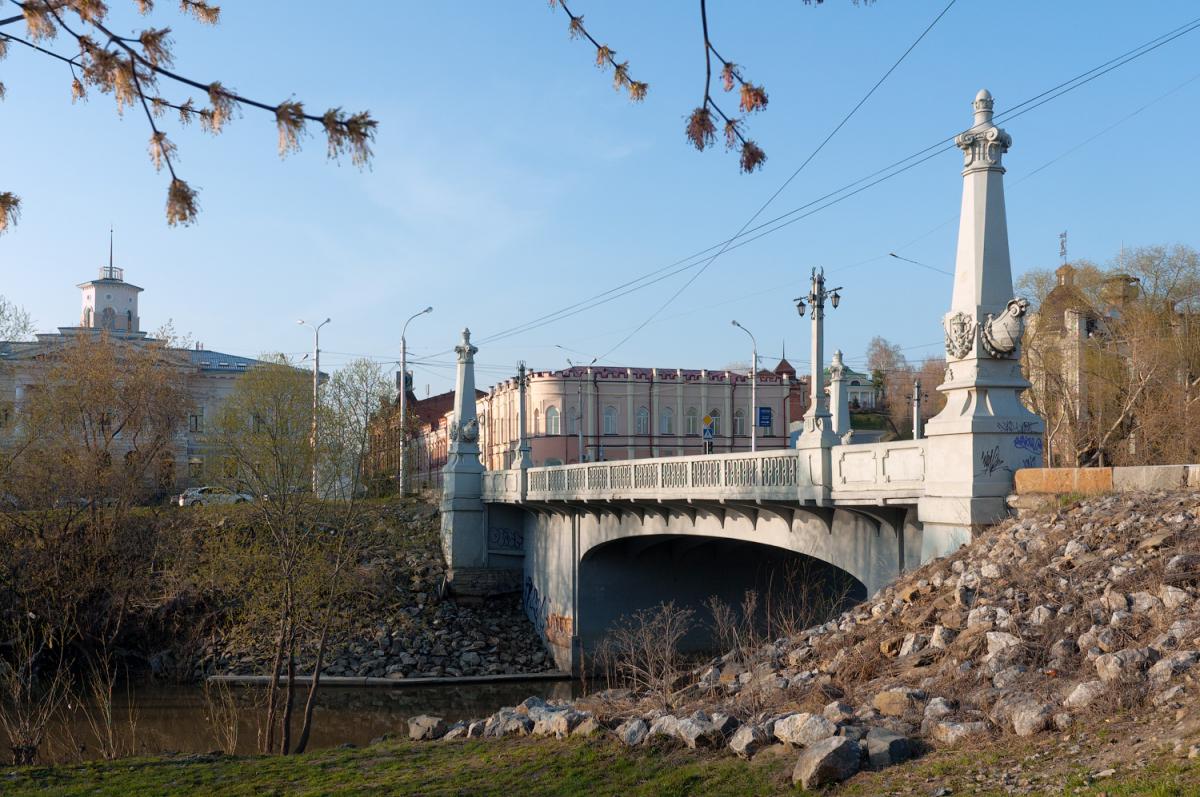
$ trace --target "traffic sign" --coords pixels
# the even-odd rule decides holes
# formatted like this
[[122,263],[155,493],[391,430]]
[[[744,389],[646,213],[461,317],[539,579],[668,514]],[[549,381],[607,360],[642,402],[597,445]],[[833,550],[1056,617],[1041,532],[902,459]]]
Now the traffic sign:
[[757,425],[760,427],[770,428],[772,425],[772,408],[768,406],[764,407],[758,407]]
[[706,441],[710,441],[714,439],[714,429],[710,426],[706,426],[703,431],[703,439]]
[[713,425],[713,419],[711,415],[706,414],[703,418],[703,425],[708,428],[711,428]]

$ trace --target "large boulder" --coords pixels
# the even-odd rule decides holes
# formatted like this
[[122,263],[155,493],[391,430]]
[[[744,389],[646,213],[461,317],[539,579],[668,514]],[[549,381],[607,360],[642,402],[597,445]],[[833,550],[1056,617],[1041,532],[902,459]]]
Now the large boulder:
[[1200,660],[1200,652],[1189,650],[1175,652],[1165,657],[1149,668],[1148,675],[1153,682],[1161,686],[1173,677],[1190,669]]
[[869,763],[872,769],[881,769],[904,761],[912,756],[912,748],[908,738],[881,727],[872,727],[865,736],[865,744]]
[[646,739],[649,729],[647,723],[642,718],[632,718],[621,724],[616,730],[617,737],[626,745],[632,747],[640,744]]
[[910,712],[920,710],[924,703],[926,695],[922,690],[906,687],[894,687],[876,694],[872,702],[875,709],[886,716],[901,717]]
[[988,731],[988,723],[981,721],[955,722],[950,721],[938,721],[931,723],[930,734],[935,740],[948,745],[953,745],[972,736],[983,734]]
[[837,732],[837,725],[824,717],[808,713],[799,713],[784,717],[776,721],[774,727],[774,734],[777,739],[784,742],[800,746],[807,746],[824,739],[834,736]]
[[815,743],[804,750],[793,769],[793,783],[798,784],[805,789],[812,789],[844,781],[859,771],[861,763],[861,750],[858,743],[845,737],[833,736]]
[[409,719],[408,723],[409,735],[410,740],[436,740],[445,734],[447,727],[443,718],[427,715],[419,715]]
[[1101,680],[1091,680],[1077,684],[1068,695],[1063,704],[1069,708],[1080,709],[1087,707],[1106,692],[1108,686]]
[[743,758],[750,758],[760,749],[771,742],[771,738],[759,725],[741,725],[733,735],[728,745],[731,751]]
[[1111,653],[1107,653],[1096,658],[1095,665],[1099,678],[1106,682],[1140,678],[1145,671],[1157,657],[1156,653],[1150,648],[1127,648]]
[[679,720],[677,733],[687,746],[692,749],[714,747],[720,746],[724,740],[719,730],[708,720],[692,717]]

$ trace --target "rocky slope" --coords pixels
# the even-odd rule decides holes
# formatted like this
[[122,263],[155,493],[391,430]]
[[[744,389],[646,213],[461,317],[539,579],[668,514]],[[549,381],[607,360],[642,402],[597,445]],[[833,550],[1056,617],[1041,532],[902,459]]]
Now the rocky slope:
[[[477,604],[464,604],[442,595],[445,566],[439,546],[439,516],[436,506],[428,500],[384,506],[386,525],[395,532],[373,552],[365,566],[375,573],[373,594],[353,610],[349,631],[332,640],[323,675],[385,678],[444,677],[544,672],[555,666],[521,608],[520,595],[505,596]],[[259,640],[239,640],[227,637],[214,639],[202,648],[193,668],[194,678],[210,674],[263,674],[269,671],[271,651]],[[312,656],[307,650],[302,665]]]
[[[1200,494],[1161,492],[1098,497],[989,528],[952,556],[927,563],[851,611],[795,637],[766,644],[743,660],[727,654],[679,680],[673,694],[604,693],[569,704],[548,705],[534,699],[480,721],[447,729],[425,719],[410,727],[414,738],[610,732],[631,746],[665,738],[747,757],[784,745],[797,749],[794,780],[807,788],[843,781],[859,771],[890,766],[932,747],[1002,745],[1004,737],[1045,738],[1074,757],[1106,767],[1117,747],[1103,755],[1088,747],[1098,725],[1119,719],[1129,738],[1127,755],[1200,755],[1193,743],[1200,732],[1200,666]],[[1004,781],[1005,791],[1032,792],[1039,786],[1029,777]]]

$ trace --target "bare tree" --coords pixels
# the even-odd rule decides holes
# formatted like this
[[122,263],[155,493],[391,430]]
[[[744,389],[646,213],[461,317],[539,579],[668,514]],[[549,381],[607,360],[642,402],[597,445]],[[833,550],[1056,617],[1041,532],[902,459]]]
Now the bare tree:
[[[34,330],[34,323],[28,312],[22,308],[8,301],[0,295],[0,341],[18,341],[27,340],[32,337]],[[3,212],[0,210],[0,232],[3,232]]]
[[[717,117],[721,120],[726,150],[739,149],[739,165],[742,172],[750,173],[760,168],[767,158],[761,146],[745,136],[745,123],[748,116],[767,109],[768,101],[767,91],[760,85],[743,78],[743,66],[725,58],[717,51],[710,33],[707,4],[706,0],[699,0],[699,19],[704,51],[704,87],[701,104],[688,114],[685,129],[686,138],[696,149],[702,151],[715,144],[717,139]],[[570,37],[584,39],[596,48],[596,66],[602,70],[612,67],[615,89],[627,89],[631,100],[639,102],[645,99],[649,84],[631,79],[629,72],[629,61],[616,61],[616,51],[606,44],[602,44],[585,28],[583,15],[574,13],[563,0],[549,0],[551,7],[559,6],[568,17]],[[718,68],[722,88],[726,93],[737,89],[740,116],[728,114],[713,97],[714,68]],[[869,5],[874,0],[853,0],[855,5]],[[806,5],[821,4],[824,0],[805,0]]]
[[[214,566],[240,596],[239,626],[248,636],[273,637],[263,738],[259,741],[263,752],[296,753],[304,751],[310,736],[321,672],[330,635],[336,624],[347,621],[347,602],[361,587],[355,567],[370,524],[358,499],[370,408],[378,400],[380,375],[361,362],[335,381],[321,409],[326,418],[326,430],[315,453],[307,433],[312,413],[310,376],[280,358],[247,371],[218,411],[217,428],[225,459],[221,466],[223,476],[234,488],[261,497],[249,506],[255,527],[263,532],[247,539],[231,528],[215,535]],[[298,736],[293,744],[294,707],[298,673],[305,650],[311,651],[311,676]],[[313,456],[319,456],[319,495],[308,491]]]
[[[108,5],[102,0],[10,0],[22,13],[0,19],[0,59],[6,56],[10,42],[63,64],[69,73],[73,101],[86,100],[89,89],[113,95],[119,113],[132,106],[141,106],[150,130],[148,152],[156,171],[165,167],[170,176],[166,207],[168,225],[187,225],[195,221],[198,211],[197,192],[175,172],[175,147],[162,128],[162,116],[173,110],[182,126],[197,120],[205,131],[216,135],[245,108],[274,115],[281,157],[297,150],[310,122],[322,126],[330,159],[346,155],[360,168],[369,162],[377,123],[367,112],[348,113],[336,107],[318,115],[307,113],[302,102],[290,98],[277,104],[251,99],[228,88],[221,80],[199,81],[175,71],[170,27],[147,27],[135,36],[119,36],[110,26]],[[206,0],[180,0],[180,12],[204,24],[215,25],[220,19],[220,8]],[[21,207],[19,197],[10,191],[0,192],[0,235],[17,220]],[[62,34],[72,42],[68,55],[50,48],[50,43]],[[133,6],[142,16],[154,12],[154,0],[133,0]],[[161,84],[186,92],[200,92],[202,106],[192,96],[168,95]],[[24,21],[27,33],[23,38],[3,29]],[[0,100],[5,92],[0,83]]]

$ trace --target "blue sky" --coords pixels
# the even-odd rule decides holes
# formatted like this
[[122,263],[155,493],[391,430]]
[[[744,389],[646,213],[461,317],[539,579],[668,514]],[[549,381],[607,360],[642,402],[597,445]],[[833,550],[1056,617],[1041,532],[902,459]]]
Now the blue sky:
[[[713,44],[769,91],[770,105],[747,128],[769,157],[761,173],[741,175],[733,153],[693,151],[683,139],[684,116],[702,99],[703,55],[696,3],[575,0],[571,7],[651,88],[645,103],[632,105],[593,64],[592,47],[567,37],[567,17],[544,2],[458,3],[348,2],[337,6],[300,0],[225,3],[222,25],[209,29],[177,17],[169,3],[153,19],[175,29],[176,70],[273,103],[294,95],[314,110],[369,108],[380,123],[372,170],[327,162],[319,137],[284,161],[276,155],[273,119],[249,109],[218,138],[166,124],[180,151],[179,173],[201,191],[200,222],[186,230],[165,226],[165,178],[148,163],[146,121],[132,110],[119,117],[109,96],[71,105],[66,68],[13,46],[0,71],[9,94],[0,107],[0,186],[25,200],[21,224],[0,239],[0,293],[29,310],[44,330],[77,321],[79,284],[106,259],[108,226],[116,227],[116,263],[142,288],[142,326],[152,329],[169,320],[213,349],[251,356],[264,351],[304,352],[312,338],[294,319],[333,317],[322,333],[323,363],[335,367],[355,354],[394,361],[403,320],[429,303],[437,309],[409,326],[409,346],[416,357],[433,357],[415,370],[418,394],[451,386],[450,348],[465,325],[481,340],[479,384],[492,384],[523,360],[550,369],[607,352],[675,292],[691,271],[560,322],[490,343],[487,337],[691,255],[733,234],[782,183],[947,3],[882,0],[866,8],[835,0],[815,8],[796,2],[708,3]],[[940,319],[950,301],[951,277],[886,257],[888,252],[952,270],[960,187],[960,154],[950,152],[718,259],[675,302],[604,361],[621,365],[701,368],[748,360],[746,336],[729,325],[735,317],[754,332],[769,368],[785,340],[794,365],[806,362],[810,330],[791,305],[816,264],[845,288],[843,305],[827,319],[827,342],[860,364],[868,339],[880,333],[919,357],[940,352]],[[1195,151],[1188,138],[1200,121],[1199,30],[1005,125],[1015,142],[1007,160],[1009,228],[1014,271],[1056,265],[1059,231],[1069,230],[1071,255],[1105,262],[1125,246],[1178,242],[1198,247]],[[794,208],[964,129],[975,92],[986,85],[1001,111],[1198,16],[1194,1],[959,1],[849,123],[774,201],[763,219]],[[118,30],[139,24],[123,0],[113,0]]]

